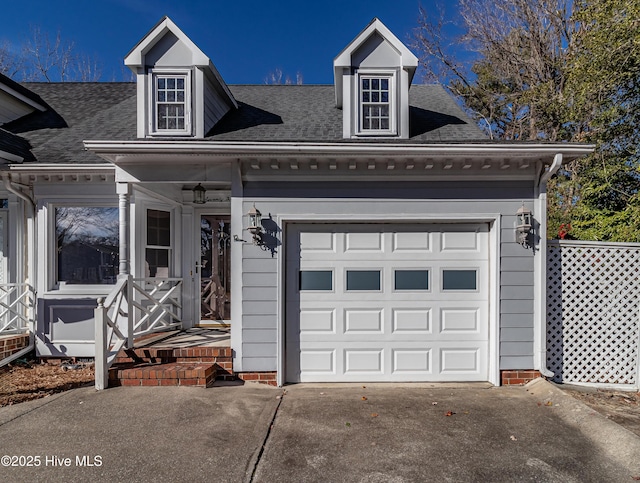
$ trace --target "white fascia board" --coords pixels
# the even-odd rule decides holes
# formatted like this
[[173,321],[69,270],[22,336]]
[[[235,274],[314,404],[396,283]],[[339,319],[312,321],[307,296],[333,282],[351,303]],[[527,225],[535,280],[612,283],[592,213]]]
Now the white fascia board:
[[169,17],[165,16],[143,38],[127,55],[124,60],[124,64],[132,69],[144,66],[144,57],[153,47],[167,32],[171,32],[191,50],[193,57],[193,65],[201,67],[205,67],[209,66],[210,60],[191,40]]
[[0,158],[1,160],[5,160],[11,163],[22,163],[24,160],[24,158],[5,151],[0,150]]
[[8,86],[0,82],[0,90],[4,91],[11,96],[20,101],[32,107],[33,108],[43,112],[47,110],[47,108],[41,104],[27,97]]
[[110,163],[90,164],[40,164],[28,163],[30,164],[15,165],[9,166],[9,171],[17,173],[27,173],[34,174],[38,173],[49,174],[80,174],[84,173],[91,174],[112,174],[116,171],[114,165]]
[[563,160],[567,161],[590,154],[595,149],[595,145],[566,143],[517,145],[513,144],[394,144],[358,143],[271,143],[191,141],[155,141],[151,142],[129,141],[94,141],[88,140],[83,142],[86,149],[111,162],[125,161],[129,157],[135,157],[139,162],[142,155],[151,155],[160,158],[164,155],[261,156],[345,156],[355,157],[359,156],[416,157],[450,157],[455,156],[520,159],[527,158],[553,157],[559,153],[563,153]]

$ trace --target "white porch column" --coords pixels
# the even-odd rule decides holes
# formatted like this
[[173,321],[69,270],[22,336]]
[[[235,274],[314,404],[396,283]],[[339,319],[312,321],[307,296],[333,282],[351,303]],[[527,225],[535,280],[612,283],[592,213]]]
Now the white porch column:
[[119,277],[130,275],[130,249],[129,245],[130,235],[130,184],[118,182],[116,188],[119,201]]

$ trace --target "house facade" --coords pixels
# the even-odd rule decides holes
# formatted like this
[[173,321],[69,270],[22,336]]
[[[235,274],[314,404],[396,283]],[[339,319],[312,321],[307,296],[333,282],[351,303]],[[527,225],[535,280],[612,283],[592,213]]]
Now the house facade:
[[[0,157],[4,182],[0,215],[2,253],[0,281],[10,301],[32,299],[33,341],[39,357],[93,357],[96,353],[96,306],[113,301],[123,279],[140,280],[145,294],[136,306],[145,321],[132,321],[138,334],[164,328],[222,324],[230,326],[234,372],[275,374],[278,382],[487,381],[497,385],[509,373],[546,373],[546,257],[546,181],[565,163],[591,152],[592,146],[562,143],[509,143],[489,141],[440,86],[413,84],[418,59],[376,18],[333,60],[334,84],[325,86],[227,85],[209,58],[168,18],[163,18],[128,54],[124,63],[136,74],[136,83],[18,84],[0,77]],[[149,309],[155,292],[159,316]]]

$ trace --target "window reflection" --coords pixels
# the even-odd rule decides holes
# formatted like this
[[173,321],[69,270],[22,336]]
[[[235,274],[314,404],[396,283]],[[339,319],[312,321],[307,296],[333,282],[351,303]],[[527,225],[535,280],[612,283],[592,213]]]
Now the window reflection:
[[116,280],[119,257],[119,234],[118,209],[107,207],[57,207],[55,211],[55,217],[57,268],[57,282],[63,282],[69,284],[113,284]]

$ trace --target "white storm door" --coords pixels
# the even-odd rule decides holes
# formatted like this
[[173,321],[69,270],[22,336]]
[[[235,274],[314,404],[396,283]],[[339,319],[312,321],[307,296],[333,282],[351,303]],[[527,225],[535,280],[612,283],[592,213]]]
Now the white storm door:
[[200,325],[229,325],[231,318],[231,255],[231,228],[230,215],[217,215],[200,213],[199,218],[199,229],[196,236],[197,244],[196,250],[199,255],[195,280],[200,294],[199,301]]

